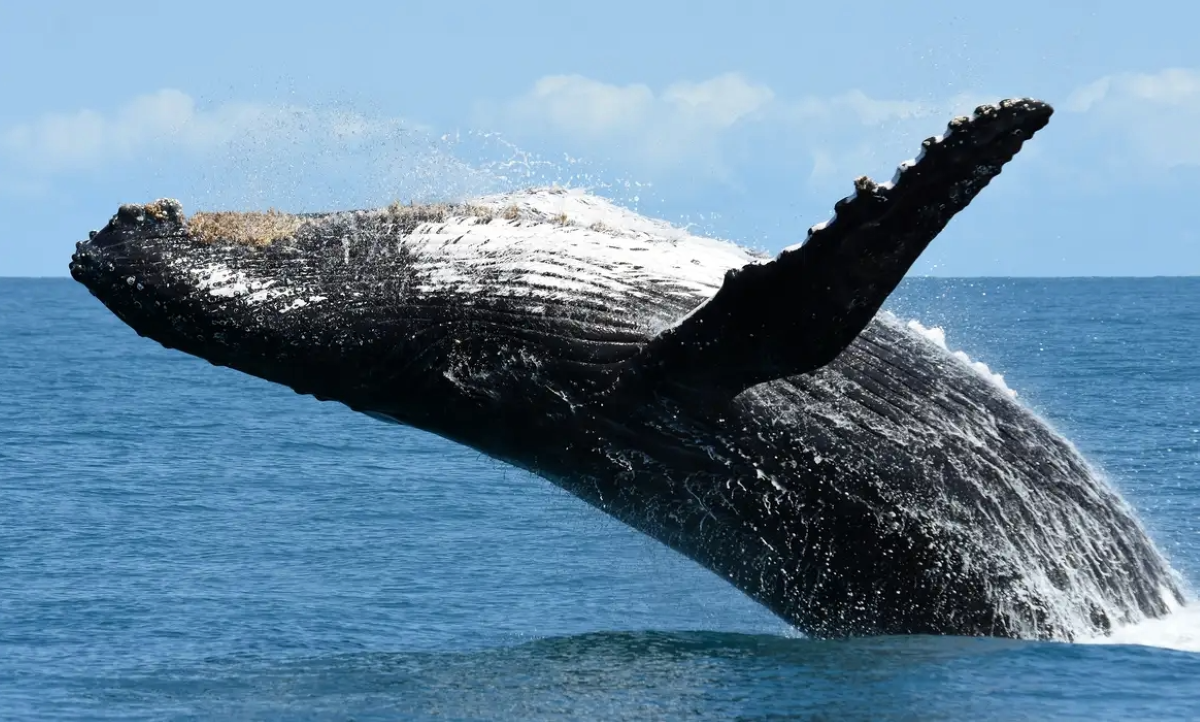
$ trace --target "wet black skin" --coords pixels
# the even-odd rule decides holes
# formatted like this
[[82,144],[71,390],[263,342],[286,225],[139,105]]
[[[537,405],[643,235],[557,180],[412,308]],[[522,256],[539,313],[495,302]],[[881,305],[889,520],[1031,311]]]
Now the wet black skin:
[[[290,240],[261,247],[199,240],[175,207],[126,206],[97,234],[77,246],[70,273],[136,332],[178,350],[380,418],[432,432],[543,477],[713,571],[803,631],[816,636],[928,633],[1062,638],[1105,629],[1126,619],[1166,613],[1159,587],[1182,599],[1170,571],[1129,510],[1065,441],[989,382],[876,312],[920,252],[1051,116],[1045,104],[1020,100],[955,122],[947,141],[926,144],[926,153],[891,189],[860,181],[856,196],[838,205],[836,220],[773,262],[731,271],[716,297],[683,299],[650,293],[627,319],[608,312],[603,297],[551,303],[536,316],[500,297],[465,300],[452,293],[419,295],[414,260],[396,249],[396,229],[382,228],[366,213],[329,214]],[[285,313],[210,296],[181,270],[217,261],[320,293],[327,300]],[[1066,623],[1049,597],[1028,592],[1030,567],[1062,589],[1083,573],[1101,592],[1074,610],[1086,628]],[[680,318],[707,300],[699,311],[662,335],[648,336],[638,314]],[[1088,537],[1097,524],[1110,533],[1098,542]],[[360,239],[347,257],[341,238]]]

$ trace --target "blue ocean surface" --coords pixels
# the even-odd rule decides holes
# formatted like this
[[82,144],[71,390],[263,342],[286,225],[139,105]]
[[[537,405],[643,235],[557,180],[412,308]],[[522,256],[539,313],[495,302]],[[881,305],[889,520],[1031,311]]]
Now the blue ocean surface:
[[[806,640],[711,574],[538,479],[430,435],[387,424],[161,347],[136,335],[71,280],[0,280],[0,719],[9,720],[745,719],[896,720],[1200,720],[1200,612],[1189,606],[1164,619],[1117,631],[1112,639],[1073,644],[944,637],[900,637],[827,641]],[[908,280],[888,308],[944,331],[949,346],[989,365],[1031,407],[1067,435],[1131,502],[1189,587],[1200,581],[1200,279],[956,280]]]

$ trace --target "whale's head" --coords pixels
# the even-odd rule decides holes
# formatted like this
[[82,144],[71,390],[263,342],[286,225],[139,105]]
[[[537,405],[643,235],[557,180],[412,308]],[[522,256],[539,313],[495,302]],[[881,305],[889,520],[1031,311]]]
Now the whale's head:
[[[328,299],[328,281],[315,275],[315,258],[296,259],[296,233],[306,224],[303,217],[276,212],[196,214],[188,219],[178,201],[164,198],[147,204],[124,204],[101,230],[90,232],[88,240],[78,243],[70,265],[70,274],[136,332],[169,347],[322,397],[338,397],[349,393],[370,369],[355,366],[356,347],[394,339],[416,329],[376,327],[366,334],[366,316],[357,317],[351,309],[341,315],[337,329],[323,322],[320,313],[303,313],[305,307],[317,308]],[[389,278],[387,282],[404,283],[404,278]],[[419,393],[420,378],[412,379]]]
[[[651,332],[629,308],[646,294],[614,301],[602,278],[575,293],[563,291],[573,280],[553,267],[530,240],[553,236],[553,222],[530,210],[532,217],[518,218],[516,210],[434,205],[398,205],[366,211],[303,215],[275,212],[186,214],[174,199],[122,206],[103,228],[78,244],[70,265],[71,275],[139,334],[171,348],[376,415],[439,432],[486,427],[507,429],[513,399],[537,403],[552,416],[556,404],[579,394],[579,385],[603,383],[606,370],[636,352]],[[676,293],[675,304],[650,304],[670,317],[696,302]],[[529,282],[537,267],[547,270]],[[642,264],[646,254],[629,254]]]

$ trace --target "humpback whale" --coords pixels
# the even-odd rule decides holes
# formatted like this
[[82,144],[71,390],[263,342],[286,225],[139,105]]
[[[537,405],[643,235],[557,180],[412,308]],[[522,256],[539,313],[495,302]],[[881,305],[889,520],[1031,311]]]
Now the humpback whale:
[[860,177],[829,219],[773,258],[648,218],[581,191],[539,188],[462,201],[323,213],[185,212],[174,199],[122,206],[105,226],[75,247],[70,274],[135,331],[161,344],[387,421],[423,429],[534,473],[706,567],[808,635],[947,634],[1072,639],[1166,613],[1185,600],[1179,581],[1128,505],[1065,439],[986,377],[881,308],[923,250],[1051,118],[1052,107],[1034,99],[1009,99],[954,119],[886,184]]

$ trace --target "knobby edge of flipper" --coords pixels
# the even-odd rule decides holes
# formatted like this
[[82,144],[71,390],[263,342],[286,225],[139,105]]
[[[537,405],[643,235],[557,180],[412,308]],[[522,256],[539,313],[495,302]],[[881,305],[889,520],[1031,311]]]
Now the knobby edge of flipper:
[[855,193],[836,203],[832,219],[812,227],[803,243],[786,249],[771,261],[751,264],[728,271],[719,290],[675,325],[651,339],[622,371],[610,393],[659,391],[668,386],[730,398],[759,383],[814,371],[831,362],[861,333],[930,242],[993,179],[1031,137],[1048,123],[1054,109],[1042,101],[1020,98],[978,107],[972,116],[952,119],[944,135],[924,140],[919,157],[900,165],[891,183],[877,184],[865,176],[855,180]]

